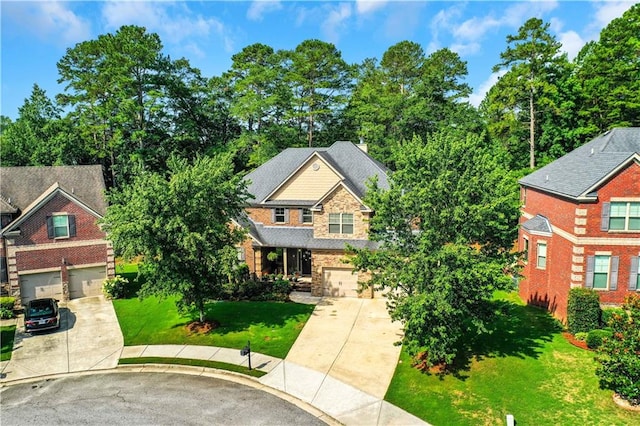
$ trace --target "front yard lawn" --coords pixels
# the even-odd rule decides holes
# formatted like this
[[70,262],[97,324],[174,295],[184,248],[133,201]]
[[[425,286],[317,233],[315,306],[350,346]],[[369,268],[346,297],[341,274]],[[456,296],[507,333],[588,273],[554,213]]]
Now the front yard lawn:
[[161,300],[151,297],[141,301],[137,298],[114,300],[113,304],[122,330],[125,346],[171,344],[183,344],[213,346],[242,349],[250,341],[252,351],[280,358],[284,358],[293,344],[314,309],[314,305],[277,302],[213,302],[206,305],[206,319],[217,321],[221,325],[208,333],[200,334],[190,334],[186,328],[187,324],[196,319],[197,315],[180,315],[177,310],[174,297]]
[[7,361],[11,359],[16,327],[15,324],[11,326],[4,326],[0,327],[0,342],[1,346],[0,357],[0,361]]
[[467,353],[472,353],[453,374],[444,376],[422,373],[411,366],[410,357],[403,351],[393,379],[384,399],[435,425],[484,425],[505,424],[506,414],[512,414],[519,425],[625,425],[638,424],[640,414],[618,408],[612,400],[612,392],[598,389],[598,380],[594,373],[596,366],[593,352],[580,349],[568,343],[555,322],[546,311],[523,304],[513,293],[495,301],[500,313],[494,325],[494,334],[490,337],[474,342],[471,337]]

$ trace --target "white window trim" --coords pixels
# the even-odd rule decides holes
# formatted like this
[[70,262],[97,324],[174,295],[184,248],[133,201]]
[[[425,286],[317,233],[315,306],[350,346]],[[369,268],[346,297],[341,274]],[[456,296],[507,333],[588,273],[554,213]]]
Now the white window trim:
[[[548,261],[548,246],[547,241],[538,241],[536,244],[536,268],[541,270],[545,270],[547,269]],[[545,264],[544,266],[540,266],[540,247],[543,246],[545,247],[544,253]]]
[[[593,290],[598,291],[607,291],[610,289],[611,279],[611,256],[610,252],[600,253],[596,252],[594,255],[594,259],[593,282]],[[603,288],[597,288],[595,285],[595,277],[597,273],[603,273],[601,272],[596,272],[596,265],[597,257],[606,257],[608,258],[606,286]]]
[[[636,198],[631,199],[627,198],[611,198],[609,202],[610,206],[608,231],[615,233],[626,232],[635,233],[640,230],[634,229],[629,229],[630,213],[630,209],[631,203],[640,203],[640,199]],[[624,217],[624,229],[611,229],[611,221],[614,217],[612,214],[612,203],[626,203],[626,211]],[[623,216],[614,216],[617,218],[621,218]]]
[[[69,214],[65,212],[56,212],[51,214],[52,218],[52,223],[54,239],[66,239],[70,238],[70,234],[71,234],[70,230],[69,219]],[[55,218],[57,217],[65,217],[66,219],[66,235],[58,236],[56,236],[56,228],[62,228],[62,226],[56,226],[55,223]]]
[[531,252],[530,242],[529,238],[525,235],[523,235],[523,248],[524,258],[523,260],[524,264],[528,264],[529,260],[530,250]]
[[[329,213],[328,222],[328,230],[329,234],[338,235],[351,235],[355,234],[355,216],[353,213],[335,212],[333,213]],[[344,233],[344,227],[345,223],[343,219],[345,215],[351,215],[352,222],[346,225],[352,225],[352,233]],[[331,215],[339,215],[339,223],[331,223]],[[339,232],[331,232],[331,225],[339,225]]]
[[[286,208],[276,207],[274,209],[274,223],[282,224],[283,223],[287,223],[286,220]],[[282,210],[282,215],[281,213],[282,219],[282,221],[279,221],[278,218],[279,215],[278,212],[279,209]]]

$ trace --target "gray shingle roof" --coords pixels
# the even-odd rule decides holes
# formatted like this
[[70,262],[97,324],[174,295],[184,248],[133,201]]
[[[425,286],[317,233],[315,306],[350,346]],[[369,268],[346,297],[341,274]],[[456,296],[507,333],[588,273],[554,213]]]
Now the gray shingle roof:
[[251,229],[251,233],[263,246],[270,246],[288,248],[322,249],[337,250],[343,250],[347,243],[358,248],[368,248],[373,249],[377,248],[377,243],[367,240],[333,239],[313,238],[313,227],[265,226],[259,223],[254,223]]
[[10,201],[11,205],[23,210],[54,184],[57,182],[61,187],[99,214],[104,215],[106,208],[105,191],[106,189],[101,165],[90,165],[88,166],[51,166],[17,167],[0,167],[0,193],[5,200]]
[[248,187],[249,192],[254,196],[254,202],[260,203],[279,186],[315,152],[341,174],[349,187],[355,189],[356,195],[360,197],[364,196],[368,179],[374,176],[378,176],[378,185],[382,188],[388,188],[387,169],[380,163],[376,161],[354,144],[350,142],[339,141],[327,148],[288,148],[247,175],[246,179],[251,181]]
[[613,172],[628,161],[636,154],[640,154],[640,127],[633,128],[614,128],[562,157],[523,178],[519,181],[521,185],[538,189],[574,199],[591,197],[590,192],[596,190],[598,185]]
[[522,228],[530,232],[538,232],[551,234],[552,232],[551,224],[547,218],[541,215],[537,215],[522,224]]

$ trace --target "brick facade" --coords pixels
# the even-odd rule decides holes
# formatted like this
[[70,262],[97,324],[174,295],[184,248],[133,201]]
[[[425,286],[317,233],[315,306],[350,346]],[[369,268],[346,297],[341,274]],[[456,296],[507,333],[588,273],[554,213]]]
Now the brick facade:
[[[640,201],[640,164],[633,162],[601,185],[597,190],[597,201],[579,201],[566,199],[555,195],[531,188],[522,188],[523,212],[521,223],[536,215],[542,215],[549,219],[553,230],[551,234],[528,232],[524,229],[520,228],[519,243],[520,250],[524,250],[526,237],[529,242],[528,258],[523,268],[519,291],[521,297],[527,302],[545,307],[561,320],[566,321],[568,294],[571,287],[585,287],[587,275],[587,260],[590,255],[603,254],[618,257],[619,263],[617,289],[598,290],[602,304],[620,304],[628,293],[632,258],[640,256],[640,232],[602,230],[602,219],[603,203],[619,200]],[[537,267],[536,248],[539,242],[547,242],[547,260],[545,269]]]
[[[83,267],[105,265],[109,277],[115,276],[115,260],[112,246],[106,239],[106,235],[97,224],[97,217],[80,205],[63,195],[58,193],[20,224],[20,236],[5,238],[10,293],[20,301],[20,275],[24,273],[34,273],[48,271],[60,271],[63,285],[63,299],[68,300],[69,296],[68,287],[68,267]],[[47,228],[47,217],[55,213],[64,213],[75,216],[76,235],[65,238],[49,238]]]

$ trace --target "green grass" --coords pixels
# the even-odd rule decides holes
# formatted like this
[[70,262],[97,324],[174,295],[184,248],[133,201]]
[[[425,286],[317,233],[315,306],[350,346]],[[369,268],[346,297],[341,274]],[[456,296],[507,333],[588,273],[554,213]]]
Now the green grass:
[[196,359],[176,358],[154,357],[140,357],[136,358],[123,358],[119,360],[119,364],[124,365],[147,364],[165,364],[184,365],[204,367],[236,372],[255,377],[261,377],[268,373],[254,369],[250,370],[246,367],[222,362]]
[[1,346],[0,357],[0,361],[7,361],[11,359],[12,352],[14,339],[15,335],[16,325],[10,326],[4,326],[0,327],[0,342]]
[[218,321],[221,326],[206,334],[189,334],[186,325],[198,317],[194,315],[182,315],[178,313],[174,297],[161,300],[151,297],[141,301],[137,298],[114,300],[113,302],[123,335],[125,346],[169,344],[184,344],[212,346],[241,349],[250,340],[252,351],[280,358],[284,358],[293,344],[314,309],[313,305],[277,302],[214,302],[206,305],[206,318]]
[[599,389],[595,369],[594,353],[577,348],[566,341],[557,324],[546,311],[525,305],[513,294],[503,294],[494,303],[499,314],[493,325],[493,335],[482,339],[469,338],[463,350],[464,355],[455,366],[452,374],[442,375],[423,373],[411,367],[411,358],[403,351],[385,399],[434,425],[487,425],[504,424],[506,414],[513,414],[518,425],[622,425],[639,424],[640,415],[619,408],[612,402],[612,392]]

